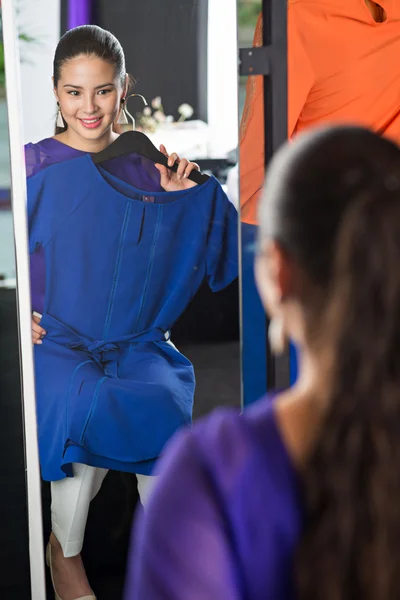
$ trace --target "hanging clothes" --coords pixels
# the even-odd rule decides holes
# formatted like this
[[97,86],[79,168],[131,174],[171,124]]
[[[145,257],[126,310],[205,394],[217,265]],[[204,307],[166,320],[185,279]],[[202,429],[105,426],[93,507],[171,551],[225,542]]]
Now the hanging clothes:
[[[152,161],[135,153],[106,161],[101,165],[110,173],[142,190],[149,191],[163,191],[160,182],[160,174]],[[82,156],[87,153],[71,147],[51,137],[34,144],[30,143],[25,146],[25,159],[27,176],[29,177],[54,164]],[[38,247],[37,251],[32,255],[30,264],[32,309],[41,315],[44,309],[45,287],[45,260],[43,248]]]
[[[380,0],[379,4],[384,9],[386,20],[379,22],[375,21],[365,1],[331,0],[288,0],[288,138],[312,127],[324,124],[351,124],[370,128],[400,144],[400,113],[399,94],[400,62],[397,58],[400,52],[400,3],[392,0]],[[242,221],[254,225],[258,223],[257,210],[265,175],[264,140],[263,132],[264,122],[263,76],[253,76],[248,79],[246,91],[246,101],[242,118],[240,136],[240,197]],[[262,18],[260,14],[254,37],[254,46],[262,46]]]
[[42,325],[47,332],[42,345],[35,346],[36,386],[40,453],[43,479],[53,481],[72,475],[71,463],[79,462],[93,466],[149,475],[165,443],[178,428],[190,424],[195,384],[192,364],[169,342],[169,331],[206,279],[213,291],[219,291],[231,283],[238,275],[237,212],[213,177],[203,185],[176,192],[145,192],[121,180],[94,164],[90,155],[86,155],[54,165],[28,178],[28,205],[30,252],[34,253],[40,245],[44,250],[46,265],[46,289]]

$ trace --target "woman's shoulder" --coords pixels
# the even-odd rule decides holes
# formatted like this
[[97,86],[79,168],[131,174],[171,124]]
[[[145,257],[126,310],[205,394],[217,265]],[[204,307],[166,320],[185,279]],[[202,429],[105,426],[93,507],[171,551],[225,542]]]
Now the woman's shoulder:
[[[232,409],[218,409],[209,416],[195,423],[191,430],[181,432],[174,437],[157,468],[160,477],[149,506],[149,518],[163,520],[170,510],[179,512],[182,528],[185,516],[190,523],[193,518],[209,525],[218,523],[220,518],[227,518],[244,544],[248,544],[260,556],[265,550],[266,539],[274,539],[276,535],[283,536],[289,549],[301,523],[301,490],[297,474],[290,460],[276,420],[274,402],[271,398],[265,397],[246,410],[244,414]],[[268,513],[269,519],[263,518]]]
[[47,166],[52,162],[52,153],[51,149],[52,145],[51,142],[52,138],[46,138],[35,143],[31,142],[24,145],[25,157],[26,171],[28,177],[34,175]]
[[175,447],[171,454],[187,457],[188,461],[209,474],[214,481],[223,488],[227,486],[226,493],[234,479],[239,487],[241,479],[246,472],[246,479],[252,474],[269,482],[273,481],[277,478],[282,481],[282,474],[287,474],[286,480],[292,482],[295,475],[293,467],[277,424],[273,400],[269,396],[259,400],[241,414],[239,410],[223,408],[216,409],[212,414],[196,422],[191,430],[181,433],[172,445]]
[[280,434],[276,419],[274,400],[269,396],[265,396],[247,408],[241,414],[238,410],[226,409],[216,409],[212,415],[201,422],[194,429],[194,434],[206,452],[212,452],[217,449],[226,460],[231,460],[235,457],[242,461],[244,456],[251,460],[255,455],[268,454],[273,451],[275,456],[280,453],[285,454],[285,446]]
[[27,176],[35,175],[44,169],[50,166],[72,160],[72,159],[82,157],[85,153],[75,149],[58,140],[54,137],[49,137],[41,140],[35,143],[29,143],[25,145],[25,157]]
[[37,142],[29,142],[24,146],[26,151],[27,150],[36,151],[40,151],[44,152],[50,148],[51,148],[54,138],[45,138]]
[[251,406],[246,408],[243,413],[240,409],[228,408],[217,408],[209,415],[199,420],[193,428],[193,436],[206,448],[216,444],[221,445],[225,444],[228,446],[235,443],[239,436],[242,440],[251,443],[255,441],[254,434],[260,429],[274,428],[275,421],[273,403],[269,397],[263,397]]

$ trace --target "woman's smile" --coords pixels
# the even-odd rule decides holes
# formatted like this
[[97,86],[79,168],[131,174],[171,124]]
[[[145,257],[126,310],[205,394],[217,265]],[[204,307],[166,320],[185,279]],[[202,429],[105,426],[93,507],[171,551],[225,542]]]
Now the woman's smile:
[[90,129],[94,129],[100,126],[102,122],[103,117],[96,117],[92,118],[84,118],[78,119],[82,124],[84,127]]

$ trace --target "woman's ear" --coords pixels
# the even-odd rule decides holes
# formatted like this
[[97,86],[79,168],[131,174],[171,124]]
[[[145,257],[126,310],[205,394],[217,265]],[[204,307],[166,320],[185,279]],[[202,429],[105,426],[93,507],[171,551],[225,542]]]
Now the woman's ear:
[[52,77],[53,89],[53,93],[57,102],[59,102],[59,100],[57,90],[55,86],[54,85],[54,77]]
[[292,294],[293,290],[293,265],[287,254],[280,245],[275,242],[270,245],[270,260],[272,275],[274,279],[277,290],[279,294],[280,301],[282,301]]
[[292,291],[292,264],[286,253],[282,248],[281,245],[274,241],[269,241],[265,247],[266,267],[268,271],[268,276],[269,280],[274,287],[277,298],[280,302],[289,296]]
[[126,75],[125,80],[125,82],[123,90],[123,95],[122,97],[126,98],[129,90],[129,77],[130,76]]
[[264,305],[269,314],[275,314],[279,307],[292,291],[292,272],[291,263],[287,255],[278,243],[274,241],[265,241],[262,250],[256,260],[255,267],[255,271],[258,290]]

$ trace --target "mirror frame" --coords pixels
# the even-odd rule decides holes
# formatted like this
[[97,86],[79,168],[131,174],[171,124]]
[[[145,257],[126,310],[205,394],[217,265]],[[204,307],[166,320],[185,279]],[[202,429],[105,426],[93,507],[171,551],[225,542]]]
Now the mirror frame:
[[20,60],[15,9],[13,0],[3,0],[1,7],[2,13],[7,105],[11,172],[11,193],[16,266],[16,285],[20,355],[21,384],[25,449],[26,486],[28,518],[31,594],[32,600],[45,600],[46,594],[43,543],[42,510],[41,505],[41,489],[37,429],[34,370],[31,330],[31,313],[27,216],[26,212],[27,198],[22,119],[22,98],[20,82]]

